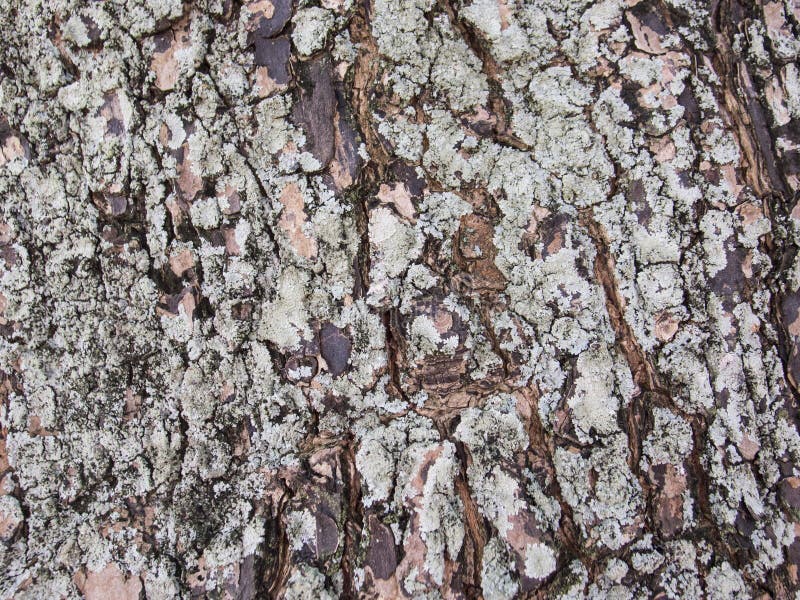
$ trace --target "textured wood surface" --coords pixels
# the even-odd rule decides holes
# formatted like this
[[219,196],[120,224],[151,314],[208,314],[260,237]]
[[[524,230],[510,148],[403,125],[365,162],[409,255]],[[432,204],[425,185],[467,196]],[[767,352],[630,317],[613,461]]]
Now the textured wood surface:
[[463,598],[784,599],[800,597],[800,254],[800,4],[795,0],[443,0],[208,0],[0,1],[0,598],[169,599]]

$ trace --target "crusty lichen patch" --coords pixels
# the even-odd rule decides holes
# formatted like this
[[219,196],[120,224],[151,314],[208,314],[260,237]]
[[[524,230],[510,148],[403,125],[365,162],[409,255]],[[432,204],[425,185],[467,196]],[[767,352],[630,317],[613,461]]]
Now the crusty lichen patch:
[[798,10],[789,3],[582,1],[280,0],[19,3],[0,13],[0,337],[0,598],[316,597],[789,598],[800,589],[800,451],[796,399],[800,377],[800,268]]

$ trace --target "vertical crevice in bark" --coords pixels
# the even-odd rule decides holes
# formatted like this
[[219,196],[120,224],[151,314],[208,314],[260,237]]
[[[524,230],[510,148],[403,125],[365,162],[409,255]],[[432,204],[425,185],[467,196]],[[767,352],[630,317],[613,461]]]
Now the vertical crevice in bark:
[[361,486],[355,460],[354,440],[350,437],[344,446],[342,463],[343,468],[344,498],[345,512],[343,526],[344,534],[343,551],[340,565],[342,570],[344,580],[343,587],[343,597],[353,598],[358,596],[357,588],[354,580],[354,571],[357,567],[361,543],[361,535],[364,525],[363,505],[361,495]]
[[463,444],[455,442],[459,462],[460,472],[454,483],[456,491],[464,507],[465,541],[459,559],[466,573],[466,578],[463,582],[463,590],[453,590],[454,593],[464,593],[466,598],[475,598],[480,597],[481,589],[481,569],[486,538],[486,527],[484,519],[478,507],[471,494],[467,472],[467,468],[470,460]]
[[745,154],[747,162],[744,168],[746,179],[758,197],[763,199],[773,192],[786,197],[787,191],[785,180],[779,169],[773,146],[773,142],[766,116],[746,61],[739,53],[733,50],[734,37],[745,33],[745,21],[752,18],[749,9],[735,0],[715,0],[711,5],[711,20],[715,36],[714,63],[721,80],[721,95],[738,139],[740,147]]
[[451,25],[482,63],[482,70],[489,80],[490,90],[487,105],[491,112],[498,118],[498,122],[492,127],[491,134],[492,138],[496,143],[508,146],[525,152],[532,151],[531,147],[516,136],[509,124],[510,107],[504,97],[502,82],[500,78],[500,68],[493,56],[487,49],[485,43],[477,34],[472,26],[459,17],[458,11],[451,0],[444,0],[440,3],[447,15]]
[[272,512],[266,520],[265,539],[262,549],[264,563],[263,574],[260,584],[267,598],[280,598],[285,587],[290,568],[291,551],[284,523],[284,512],[291,497],[290,491],[285,482],[281,482],[283,491],[276,505],[267,507]]

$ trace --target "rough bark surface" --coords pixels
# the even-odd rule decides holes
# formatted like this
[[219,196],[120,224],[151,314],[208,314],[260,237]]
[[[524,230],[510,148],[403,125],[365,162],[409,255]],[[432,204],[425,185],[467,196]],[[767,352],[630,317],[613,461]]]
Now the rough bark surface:
[[169,599],[340,598],[796,598],[800,587],[800,83],[800,4],[795,0],[245,0],[0,1],[0,598]]

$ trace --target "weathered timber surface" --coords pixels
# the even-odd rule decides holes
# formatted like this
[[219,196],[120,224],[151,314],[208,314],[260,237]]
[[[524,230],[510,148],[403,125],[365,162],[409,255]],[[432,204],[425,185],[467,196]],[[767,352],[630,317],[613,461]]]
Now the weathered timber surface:
[[353,598],[796,599],[800,588],[800,6],[796,0],[204,0],[192,3],[175,0],[0,0],[0,599]]

